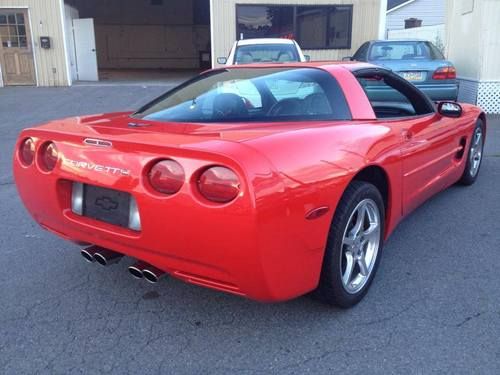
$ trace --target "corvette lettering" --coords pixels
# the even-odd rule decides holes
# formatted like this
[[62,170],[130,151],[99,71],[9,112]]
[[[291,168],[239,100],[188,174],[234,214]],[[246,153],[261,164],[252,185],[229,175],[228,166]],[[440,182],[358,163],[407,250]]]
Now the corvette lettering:
[[120,168],[116,167],[101,165],[83,161],[79,161],[68,159],[64,159],[64,164],[73,167],[90,170],[97,172],[111,173],[115,175],[130,176],[130,170]]

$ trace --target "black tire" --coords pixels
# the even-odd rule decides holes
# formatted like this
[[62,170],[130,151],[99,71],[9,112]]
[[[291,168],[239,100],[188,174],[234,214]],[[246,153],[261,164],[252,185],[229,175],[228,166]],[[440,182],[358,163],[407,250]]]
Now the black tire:
[[[473,134],[471,138],[469,149],[467,155],[466,163],[464,171],[459,181],[460,184],[468,186],[473,184],[476,180],[479,174],[480,169],[482,162],[482,158],[484,150],[485,132],[485,127],[483,121],[480,119],[478,119],[475,126]],[[481,145],[481,158],[477,170],[474,174],[474,170],[472,167],[472,163],[471,153],[473,152],[473,148],[474,138],[479,128],[482,132]]]
[[[342,308],[348,308],[353,306],[360,302],[367,292],[377,271],[382,253],[385,217],[385,211],[383,199],[378,189],[373,185],[369,183],[361,181],[353,181],[348,187],[344,193],[338,205],[330,228],[323,262],[319,285],[314,295],[324,302]],[[363,287],[355,293],[349,293],[344,286],[342,280],[342,268],[344,243],[344,234],[347,230],[351,218],[359,204],[366,199],[373,201],[378,209],[380,221],[380,235],[377,254],[371,272],[365,282]]]

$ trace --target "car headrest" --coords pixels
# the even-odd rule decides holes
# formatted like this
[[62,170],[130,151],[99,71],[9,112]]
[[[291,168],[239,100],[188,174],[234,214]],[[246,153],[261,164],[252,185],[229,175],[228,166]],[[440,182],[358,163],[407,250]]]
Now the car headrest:
[[236,94],[232,93],[222,93],[217,95],[214,99],[213,106],[213,118],[224,118],[243,117],[248,115],[248,110],[242,97]]

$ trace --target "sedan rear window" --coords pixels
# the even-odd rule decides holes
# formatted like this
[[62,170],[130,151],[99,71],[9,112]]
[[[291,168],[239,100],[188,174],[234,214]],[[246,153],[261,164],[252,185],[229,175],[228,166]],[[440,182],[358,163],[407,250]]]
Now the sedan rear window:
[[273,63],[296,62],[300,61],[297,50],[293,44],[261,44],[259,45],[246,45],[237,47],[235,55],[235,64],[242,65],[240,64],[261,63]]
[[331,74],[320,69],[310,68],[234,68],[217,70],[206,73],[182,85],[143,107],[133,116],[147,120],[177,122],[227,122],[327,120],[351,119],[347,103],[340,86]]
[[445,59],[442,54],[435,46],[428,42],[420,41],[406,41],[400,42],[388,42],[374,43],[371,48],[369,60],[373,61],[402,60],[428,60]]

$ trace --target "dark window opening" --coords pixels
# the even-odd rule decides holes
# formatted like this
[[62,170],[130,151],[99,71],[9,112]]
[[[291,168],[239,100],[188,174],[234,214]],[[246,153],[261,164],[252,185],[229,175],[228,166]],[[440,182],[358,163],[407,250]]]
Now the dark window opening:
[[210,1],[204,0],[194,0],[193,5],[193,16],[194,24],[197,25],[210,25]]
[[366,72],[362,70],[355,73],[358,80],[366,94],[377,118],[396,118],[417,116],[429,114],[434,112],[434,108],[432,103],[428,98],[412,85],[405,80],[394,73],[367,70]]
[[303,49],[351,49],[352,23],[352,6],[278,6],[256,5],[237,5],[237,40],[243,39],[269,37],[273,37],[295,39]]

